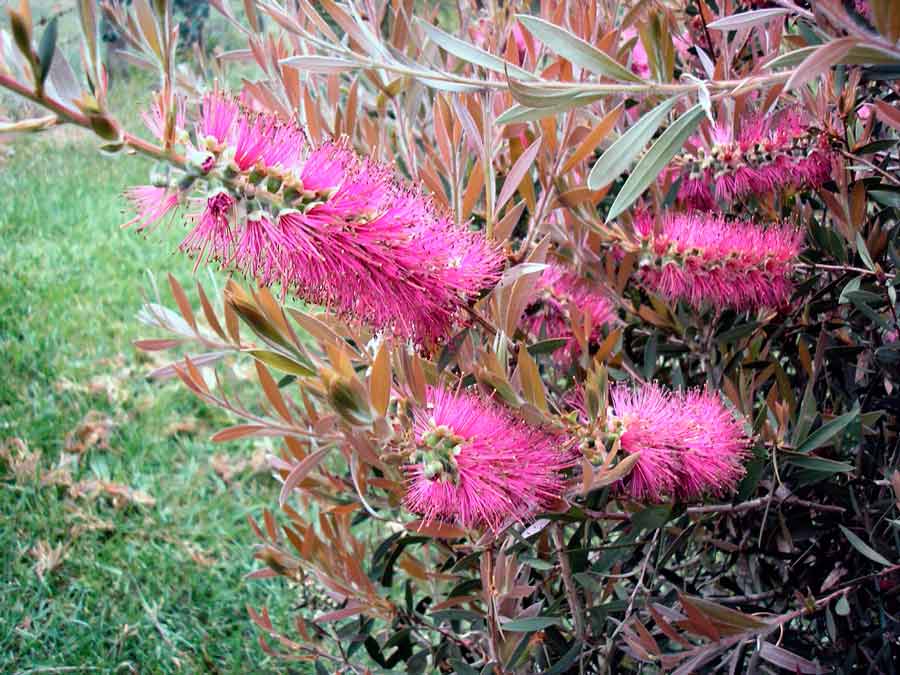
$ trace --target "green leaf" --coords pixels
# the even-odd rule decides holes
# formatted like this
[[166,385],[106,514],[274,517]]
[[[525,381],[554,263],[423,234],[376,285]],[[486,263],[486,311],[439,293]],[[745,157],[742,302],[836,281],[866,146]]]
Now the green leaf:
[[561,619],[558,617],[533,617],[514,620],[499,624],[502,630],[510,632],[531,632],[541,630],[551,626],[556,626],[561,624]]
[[846,57],[857,42],[857,38],[851,37],[845,37],[833,40],[818,47],[804,59],[785,83],[784,91],[789,91],[816,79],[823,73],[839,63]]
[[245,352],[250,354],[255,358],[265,364],[280,371],[291,375],[308,376],[312,376],[316,374],[314,370],[294,360],[276,352],[260,349],[250,349]]
[[875,266],[867,247],[866,243],[860,233],[856,233],[856,245],[858,253],[866,266],[873,271],[875,270]]
[[873,549],[854,533],[842,525],[838,525],[854,548],[860,553],[871,560],[877,563],[887,567],[893,564]]
[[550,353],[554,352],[567,344],[568,340],[565,338],[552,338],[531,344],[527,348],[528,352],[534,356]]
[[760,322],[754,321],[738,325],[720,333],[716,338],[721,344],[729,344],[734,342],[753,333],[759,327]]
[[507,124],[538,120],[589,104],[604,97],[606,94],[596,93],[580,93],[568,99],[553,105],[536,107],[515,104],[502,113],[495,121],[498,124]]
[[656,365],[658,349],[658,334],[655,330],[646,343],[644,351],[644,360],[643,369],[645,378],[651,380],[656,370]]
[[840,597],[835,606],[835,612],[840,616],[848,616],[850,612],[850,607],[849,603],[846,598],[846,594]]
[[465,621],[473,623],[478,623],[483,621],[483,616],[473,611],[456,609],[449,609],[432,612],[429,615],[436,625],[446,621]]
[[453,668],[453,672],[459,675],[478,675],[479,671],[466,663],[460,659],[449,659],[448,663]]
[[592,168],[587,180],[588,189],[597,190],[610,183],[630,167],[633,161],[656,132],[670,110],[676,102],[676,98],[671,98],[664,101],[643,116],[614,142],[609,147],[598,160]]
[[536,76],[514,64],[508,62],[456,37],[451,35],[423,20],[418,17],[414,17],[414,21],[421,27],[429,38],[439,46],[449,53],[463,60],[495,72],[513,74],[523,79],[536,80]]
[[803,398],[797,415],[797,419],[793,434],[792,440],[795,445],[807,436],[816,416],[816,412],[815,408],[816,402],[814,392],[814,380],[811,378],[805,389]]
[[789,463],[802,469],[819,473],[829,474],[844,473],[854,470],[854,466],[845,462],[841,462],[814,456],[792,456],[788,458]]
[[674,122],[669,127],[656,141],[647,153],[641,159],[617,195],[605,222],[610,221],[627,209],[658,176],[671,159],[682,147],[684,143],[697,127],[704,114],[702,106],[698,104],[692,107]]
[[338,57],[325,56],[319,55],[299,55],[281,59],[278,64],[292,67],[304,72],[314,73],[333,74],[363,68],[363,63]]
[[520,558],[520,562],[526,564],[537,570],[544,571],[552,569],[556,567],[555,564],[541,559],[526,557]]
[[789,13],[787,9],[771,8],[744,12],[725,17],[709,23],[707,28],[724,31],[735,30],[743,27],[747,27],[766,22],[774,18],[782,16]]
[[882,205],[896,208],[900,208],[900,192],[898,192],[887,190],[871,190],[868,194],[875,201]]
[[562,28],[537,17],[517,13],[516,18],[538,39],[558,54],[576,65],[595,73],[603,75],[615,80],[630,82],[644,82],[642,79],[604,53],[583,40]]
[[833,438],[839,434],[852,422],[859,417],[860,411],[858,401],[851,411],[840,416],[823,425],[818,429],[807,437],[800,446],[796,448],[796,452],[800,454],[808,454],[809,452],[829,443]]
[[39,79],[42,87],[49,73],[56,48],[57,36],[57,17],[54,17],[49,23],[43,33],[39,46],[38,53],[40,68],[40,75]]
[[859,290],[862,281],[862,277],[857,277],[850,280],[844,288],[843,288],[839,298],[839,304],[845,304],[850,302],[850,294]]
[[[855,45],[840,59],[839,63],[849,65],[858,65],[879,64],[886,65],[895,64],[900,60],[896,55],[873,46],[863,45]],[[804,47],[781,55],[773,59],[763,66],[767,69],[774,69],[780,67],[792,67],[799,64],[820,48],[820,44]]]
[[660,528],[668,521],[671,516],[671,507],[664,505],[649,506],[632,515],[631,522],[633,528],[635,532],[643,530],[654,530]]
[[583,645],[581,641],[575,640],[567,652],[550,668],[544,672],[544,675],[562,675],[563,673],[570,672],[571,667],[582,653]]
[[584,95],[599,96],[598,92],[587,91],[584,87],[578,84],[574,84],[563,89],[547,90],[541,87],[531,85],[513,80],[508,82],[509,90],[515,101],[523,105],[534,108],[544,108],[567,104],[574,99]]

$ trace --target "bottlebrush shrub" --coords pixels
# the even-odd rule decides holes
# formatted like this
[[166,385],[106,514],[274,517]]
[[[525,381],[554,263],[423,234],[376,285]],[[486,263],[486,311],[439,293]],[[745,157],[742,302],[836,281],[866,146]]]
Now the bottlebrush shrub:
[[[137,213],[129,225],[156,246],[159,229],[187,227],[181,250],[230,273],[220,299],[168,277],[175,308],[158,296],[138,316],[161,335],[136,342],[140,350],[176,352],[152,377],[178,378],[202,400],[236,417],[212,442],[251,439],[268,447],[280,498],[250,522],[258,584],[277,575],[299,589],[317,588],[329,607],[324,613],[306,604],[284,617],[250,608],[263,650],[281,659],[316,661],[317,672],[574,673],[783,669],[804,673],[860,668],[888,673],[898,658],[898,400],[898,96],[892,83],[900,60],[895,2],[870,0],[865,21],[857,3],[735,3],[698,0],[664,3],[572,2],[461,4],[457,13],[438,3],[247,3],[240,19],[223,2],[212,5],[247,40],[248,50],[221,55],[214,84],[178,62],[170,4],[137,2],[120,17],[136,62],[159,69],[160,87],[143,116],[152,141],[124,125],[107,106],[105,71],[97,57],[95,4],[82,1],[82,80],[55,48],[53,29],[35,36],[27,4],[11,10],[0,85],[48,109],[50,117],[16,122],[14,130],[36,131],[64,122],[93,130],[105,152],[136,152],[157,161],[149,183],[126,192]],[[260,395],[252,396],[233,363],[253,361]]]

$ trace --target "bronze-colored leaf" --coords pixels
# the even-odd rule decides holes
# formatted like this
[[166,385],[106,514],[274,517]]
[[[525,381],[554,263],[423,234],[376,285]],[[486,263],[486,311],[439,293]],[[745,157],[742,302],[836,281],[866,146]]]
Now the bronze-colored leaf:
[[280,506],[284,506],[291,493],[306,477],[310,472],[318,466],[329,452],[329,448],[324,448],[309,455],[302,461],[295,465],[285,479],[280,492],[279,499]]
[[548,410],[547,406],[546,395],[537,364],[526,348],[520,345],[518,352],[518,367],[519,377],[525,398],[539,409],[545,412]]
[[197,332],[197,324],[189,301],[183,289],[179,283],[171,273],[168,273],[168,279],[171,290],[177,304],[180,312],[183,317],[195,332]]
[[386,342],[382,342],[377,353],[372,365],[369,381],[369,391],[371,404],[378,415],[382,417],[386,414],[390,400],[390,396],[392,380],[390,358],[390,351]]
[[276,382],[262,363],[258,361],[255,364],[258,377],[266,397],[281,417],[288,422],[292,422],[292,417],[285,401]]

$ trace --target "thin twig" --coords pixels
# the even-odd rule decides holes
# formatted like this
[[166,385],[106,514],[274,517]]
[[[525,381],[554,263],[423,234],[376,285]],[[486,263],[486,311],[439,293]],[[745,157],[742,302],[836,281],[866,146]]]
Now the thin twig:
[[794,266],[800,269],[809,269],[814,270],[818,269],[846,273],[853,273],[863,275],[869,275],[881,278],[893,278],[896,273],[880,272],[868,269],[845,265],[836,265],[813,263],[809,263],[797,262]]
[[843,513],[847,510],[843,507],[830,505],[826,505],[789,496],[783,499],[773,495],[768,495],[759,498],[738,504],[726,504],[708,505],[689,507],[686,512],[690,515],[699,515],[713,513],[737,513],[767,507],[770,503],[783,504],[790,504],[824,512]]
[[873,163],[863,158],[846,151],[842,151],[842,154],[847,158],[860,163],[875,171],[895,185],[900,186],[900,180],[888,172],[882,169]]
[[557,522],[550,527],[560,565],[562,579],[574,625],[576,637],[583,642],[586,638],[586,630],[583,611],[574,582],[569,558],[565,551],[565,543],[561,528]]

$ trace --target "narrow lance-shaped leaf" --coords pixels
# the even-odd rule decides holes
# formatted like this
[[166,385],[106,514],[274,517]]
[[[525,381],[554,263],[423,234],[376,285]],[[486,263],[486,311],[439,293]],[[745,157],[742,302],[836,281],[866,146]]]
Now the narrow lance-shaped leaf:
[[637,165],[616,197],[607,217],[607,222],[615,218],[629,207],[657,177],[662,170],[679,150],[690,135],[696,128],[705,113],[702,106],[698,104],[688,110],[663,133]]
[[515,17],[536,37],[558,54],[575,64],[592,72],[606,76],[616,80],[630,82],[643,82],[642,79],[604,53],[578,37],[560,27],[534,16],[519,14]]
[[537,120],[552,116],[579,107],[583,106],[603,98],[604,94],[587,92],[575,95],[565,100],[550,106],[532,107],[516,104],[507,109],[495,120],[495,124],[507,124]]
[[499,214],[500,210],[514,193],[516,189],[527,175],[541,147],[542,137],[537,137],[528,148],[524,150],[520,156],[513,165],[508,174],[501,189],[495,208],[495,213]]
[[[834,65],[842,64],[851,65],[864,65],[877,64],[892,65],[900,63],[900,58],[897,54],[881,48],[875,45],[869,45],[855,44]],[[812,54],[820,49],[820,44],[797,49],[778,56],[764,65],[764,69],[773,69],[783,67],[791,67],[801,63]]]
[[858,402],[851,411],[840,416],[823,425],[809,436],[803,442],[796,450],[797,453],[806,454],[826,444],[845,429],[852,422],[858,418],[860,410]]
[[674,97],[661,103],[652,110],[645,114],[607,149],[594,165],[588,177],[587,185],[590,190],[597,190],[613,181],[630,166],[638,154],[655,133],[676,101]]
[[535,108],[554,107],[567,104],[581,96],[589,96],[598,93],[587,90],[584,86],[576,84],[562,88],[548,91],[540,86],[532,85],[514,80],[508,80],[509,90],[515,101],[523,105]]
[[846,37],[831,41],[819,47],[803,61],[785,83],[785,91],[789,91],[809,82],[840,62],[857,43],[857,38]]
[[363,67],[361,63],[351,60],[338,57],[315,55],[300,55],[293,56],[280,60],[279,64],[290,66],[306,72],[330,74],[343,72]]
[[707,24],[707,28],[723,31],[735,30],[751,26],[768,21],[768,20],[788,14],[788,10],[779,8],[770,8],[751,11],[749,11],[727,16]]
[[518,360],[519,376],[525,398],[539,409],[546,411],[547,407],[546,396],[538,367],[526,348],[519,348]]
[[529,617],[527,618],[517,619],[501,623],[501,629],[510,632],[531,632],[545,629],[551,626],[556,626],[561,624],[561,619],[557,617]]
[[47,26],[42,35],[39,47],[38,54],[40,69],[40,73],[39,82],[42,87],[50,71],[54,55],[56,50],[57,34],[57,17],[53,17]]
[[892,563],[883,556],[873,549],[867,544],[857,535],[842,525],[838,525],[851,544],[858,552],[873,561],[886,567],[892,566]]
[[468,62],[498,73],[510,73],[520,78],[532,80],[537,79],[535,75],[517,66],[487,52],[473,45],[445,32],[437,27],[430,24],[418,17],[414,17],[414,21],[421,27],[429,38],[439,46],[449,53]]
[[373,408],[381,416],[385,415],[390,401],[391,375],[390,354],[386,344],[382,343],[372,365],[369,383],[369,392]]
[[284,506],[293,489],[302,482],[305,477],[315,468],[320,464],[328,452],[327,447],[311,454],[295,465],[286,478],[282,486],[279,497],[280,506]]
[[624,108],[622,103],[620,103],[603,117],[603,118],[581,142],[563,166],[561,170],[562,175],[569,172],[575,165],[589,155],[609,133],[620,118]]

